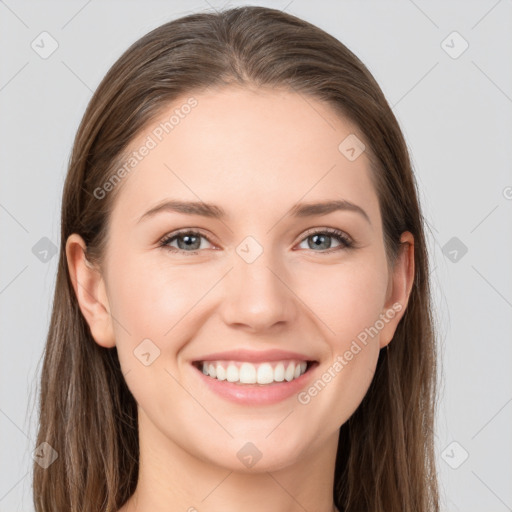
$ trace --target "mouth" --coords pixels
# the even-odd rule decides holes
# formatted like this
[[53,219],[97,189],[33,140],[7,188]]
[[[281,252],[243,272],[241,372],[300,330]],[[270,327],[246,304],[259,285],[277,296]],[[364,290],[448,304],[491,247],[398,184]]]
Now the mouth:
[[190,361],[196,381],[201,388],[205,387],[210,392],[222,399],[240,406],[268,406],[280,403],[290,399],[306,387],[315,377],[315,368],[321,364],[310,355],[281,349],[260,350],[256,351],[238,348],[232,350],[207,354]]
[[235,384],[241,386],[268,386],[288,383],[299,379],[317,365],[317,361],[310,360],[288,359],[290,360],[265,361],[256,363],[247,361],[221,360],[197,361],[192,362],[192,365],[205,376],[217,381]]

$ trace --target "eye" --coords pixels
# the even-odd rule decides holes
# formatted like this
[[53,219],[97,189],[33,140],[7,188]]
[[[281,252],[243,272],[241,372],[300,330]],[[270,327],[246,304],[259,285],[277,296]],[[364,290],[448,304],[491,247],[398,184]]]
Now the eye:
[[[325,228],[321,230],[314,230],[307,233],[306,237],[301,243],[312,239],[311,243],[308,242],[308,248],[314,249],[314,252],[324,252],[331,253],[341,249],[346,249],[354,247],[354,243],[346,234],[339,230],[332,228]],[[316,249],[332,249],[330,239],[333,238],[338,241],[340,245],[332,250],[317,251]]]
[[[331,253],[342,249],[346,249],[354,247],[354,243],[346,234],[339,230],[332,228],[324,228],[321,230],[313,230],[308,232],[302,243],[312,238],[312,242],[308,244],[308,248],[314,250],[314,252]],[[211,243],[209,238],[197,231],[191,230],[182,230],[165,236],[159,243],[159,247],[165,248],[173,252],[195,254],[201,249],[201,238]],[[332,249],[330,239],[334,238],[340,245]],[[177,242],[177,247],[170,244]],[[322,252],[315,249],[324,249]]]
[[[201,247],[201,239],[205,239],[209,242],[208,238],[201,234],[200,232],[191,230],[185,230],[177,232],[165,236],[159,243],[159,246],[166,248],[174,252],[177,252],[195,254]],[[177,240],[178,247],[174,247],[169,244]]]

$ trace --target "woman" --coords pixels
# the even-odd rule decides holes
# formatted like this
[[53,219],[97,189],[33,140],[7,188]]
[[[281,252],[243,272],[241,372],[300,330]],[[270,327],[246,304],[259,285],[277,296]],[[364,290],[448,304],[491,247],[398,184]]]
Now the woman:
[[437,511],[439,506],[433,445],[436,358],[425,239],[414,177],[404,138],[383,93],[365,66],[341,42],[311,24],[277,10],[260,7],[241,7],[213,14],[193,14],[158,27],[131,46],[110,69],[90,101],[76,137],[63,193],[61,247],[54,303],[42,374],[38,445],[47,442],[57,457],[49,465],[34,464],[34,500],[37,511],[255,510],[284,511]]

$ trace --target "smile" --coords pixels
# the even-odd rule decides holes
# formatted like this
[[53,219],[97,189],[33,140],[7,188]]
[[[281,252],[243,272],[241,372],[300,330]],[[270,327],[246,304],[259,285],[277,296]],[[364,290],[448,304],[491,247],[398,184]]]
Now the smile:
[[303,390],[314,377],[319,361],[299,359],[282,359],[270,361],[263,360],[250,362],[242,360],[215,359],[193,361],[194,372],[205,387],[222,399],[243,406],[267,406],[281,402],[291,398]]
[[226,381],[232,383],[237,383],[242,385],[253,384],[265,385],[283,382],[290,382],[295,379],[297,379],[307,371],[309,362],[296,360],[290,360],[288,361],[274,361],[270,362],[254,363],[238,361],[200,361],[196,363],[198,369],[202,370],[203,374],[219,381]]

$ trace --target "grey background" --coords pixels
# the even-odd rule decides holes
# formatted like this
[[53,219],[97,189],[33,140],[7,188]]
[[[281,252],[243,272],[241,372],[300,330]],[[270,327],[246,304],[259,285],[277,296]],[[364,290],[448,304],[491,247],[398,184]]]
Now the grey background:
[[[442,367],[441,396],[436,431],[437,455],[444,511],[512,511],[512,342],[512,169],[512,1],[326,1],[286,0],[272,2],[229,2],[229,6],[256,4],[279,8],[312,22],[338,38],[359,56],[378,80],[399,121],[407,141],[420,187],[422,208],[431,229],[429,244]],[[0,45],[3,59],[0,69],[0,221],[1,225],[0,312],[0,511],[32,511],[30,466],[34,449],[38,371],[50,317],[57,257],[41,251],[50,244],[59,245],[60,196],[73,137],[91,94],[112,63],[137,38],[166,21],[196,11],[218,9],[226,5],[216,1],[70,1],[38,3],[8,0],[0,2]],[[46,60],[31,47],[31,43],[42,45],[39,34],[46,30],[59,46]],[[453,59],[463,46],[455,31],[470,44],[465,52]]]

